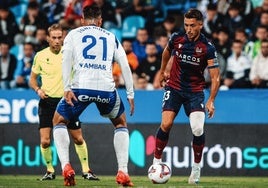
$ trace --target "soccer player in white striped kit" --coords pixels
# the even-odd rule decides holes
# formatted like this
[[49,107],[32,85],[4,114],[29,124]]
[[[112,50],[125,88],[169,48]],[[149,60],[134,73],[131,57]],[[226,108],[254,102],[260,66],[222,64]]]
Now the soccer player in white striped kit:
[[100,27],[102,23],[101,10],[94,3],[93,5],[84,7],[81,22],[83,26],[70,31],[65,38],[63,48],[63,66],[64,97],[58,104],[53,120],[53,133],[55,145],[57,150],[63,172],[65,186],[73,186],[76,184],[75,179],[75,173],[70,163],[69,156],[69,146],[70,142],[66,126],[70,121],[78,119],[80,115],[91,103],[95,103],[101,115],[109,118],[114,126],[114,146],[118,164],[118,170],[116,178],[117,183],[124,186],[133,186],[128,173],[128,161],[129,137],[124,106],[116,89],[112,74],[112,64],[114,61],[118,62],[122,70],[123,77],[125,82],[127,97],[130,107],[130,115],[134,114],[134,92],[132,75],[124,49],[114,34]]

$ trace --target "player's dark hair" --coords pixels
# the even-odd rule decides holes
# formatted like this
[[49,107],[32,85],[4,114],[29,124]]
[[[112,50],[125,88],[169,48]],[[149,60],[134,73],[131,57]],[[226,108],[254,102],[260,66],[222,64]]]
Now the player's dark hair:
[[258,25],[256,29],[266,29],[264,30],[268,31],[268,27],[266,25],[262,24],[261,24],[259,25]]
[[238,43],[242,45],[243,45],[243,42],[241,40],[237,39],[233,40],[233,45],[234,43]]
[[39,6],[38,2],[34,1],[32,1],[28,3],[28,9],[38,9],[39,7]]
[[207,6],[207,10],[212,10],[217,11],[217,4],[213,3],[209,3]]
[[268,43],[268,39],[265,39],[260,42],[262,43]]
[[83,13],[84,19],[88,19],[97,18],[102,15],[102,12],[100,8],[94,3],[92,5],[86,6],[83,8]]
[[185,18],[190,19],[194,18],[195,19],[199,21],[203,21],[203,16],[201,12],[197,9],[192,8],[188,10],[184,15]]

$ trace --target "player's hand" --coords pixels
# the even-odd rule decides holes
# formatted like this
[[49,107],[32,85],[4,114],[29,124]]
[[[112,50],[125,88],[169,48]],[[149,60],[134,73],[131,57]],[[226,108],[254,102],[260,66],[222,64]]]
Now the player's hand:
[[38,96],[42,99],[44,99],[48,98],[48,96],[42,89],[38,89],[37,92]]
[[206,108],[208,113],[208,118],[213,118],[215,111],[214,102],[210,100],[208,100],[206,104]]
[[129,99],[128,97],[128,101],[130,105],[130,115],[131,117],[134,113],[134,99]]
[[67,103],[72,106],[74,106],[73,102],[74,101],[72,100],[77,101],[77,99],[73,92],[71,91],[65,91],[64,94],[64,98],[66,102]]
[[159,77],[159,83],[161,87],[164,87],[166,82],[166,81],[165,77],[164,72],[160,72]]
[[170,73],[166,71],[164,72],[160,72],[159,77],[159,82],[161,87],[165,87],[167,81],[170,77]]

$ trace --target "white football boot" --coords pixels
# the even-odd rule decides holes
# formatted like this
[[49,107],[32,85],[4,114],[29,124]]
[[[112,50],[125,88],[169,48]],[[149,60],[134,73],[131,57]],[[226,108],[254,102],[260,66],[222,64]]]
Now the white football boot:
[[201,166],[200,163],[193,163],[192,170],[189,178],[188,181],[189,184],[198,184],[200,179],[201,170]]

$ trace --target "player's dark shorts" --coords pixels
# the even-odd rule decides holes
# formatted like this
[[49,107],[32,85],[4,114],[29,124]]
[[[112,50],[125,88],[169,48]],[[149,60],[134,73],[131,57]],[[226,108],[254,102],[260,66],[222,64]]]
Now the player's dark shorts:
[[[89,105],[92,103],[95,103],[99,111],[101,116],[107,117],[113,119],[118,117],[123,113],[125,109],[122,101],[118,94],[117,90],[111,91],[113,92],[106,91],[102,91],[86,89],[72,89],[78,101],[73,101],[74,106],[73,107],[66,103],[65,99],[63,97],[59,103],[57,108],[57,112],[62,115],[64,119],[69,120],[71,119],[76,120],[87,107]],[[89,116],[90,118],[90,113]]]
[[[53,98],[49,97],[49,98],[39,100],[38,112],[39,118],[39,129],[42,128],[48,127],[53,128],[53,124],[52,121],[54,114],[55,111],[58,104],[61,99],[62,98]],[[78,120],[76,121],[72,121],[68,126],[69,129],[77,129],[81,128],[80,122]]]
[[173,111],[177,114],[179,111],[182,105],[183,105],[186,115],[189,116],[191,112],[197,111],[201,111],[205,112],[204,97],[204,92],[186,92],[177,90],[170,87],[166,87],[165,90],[163,97],[162,110],[163,111]]

